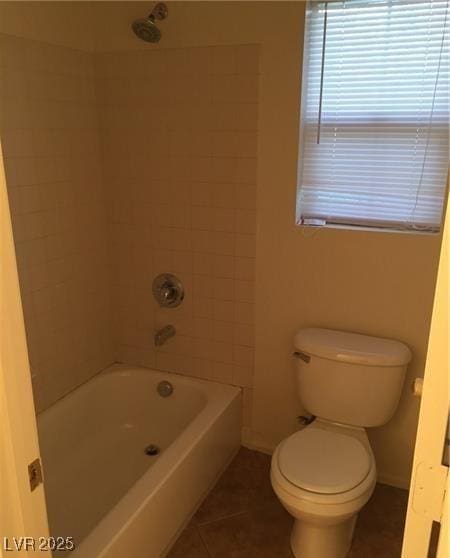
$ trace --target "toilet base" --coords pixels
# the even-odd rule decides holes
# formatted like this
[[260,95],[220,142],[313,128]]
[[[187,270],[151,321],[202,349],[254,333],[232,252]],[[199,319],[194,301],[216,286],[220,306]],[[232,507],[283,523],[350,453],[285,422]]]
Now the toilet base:
[[349,552],[357,517],[357,513],[349,518],[337,524],[327,526],[308,523],[301,520],[296,520],[291,533],[291,548],[295,558],[345,558]]

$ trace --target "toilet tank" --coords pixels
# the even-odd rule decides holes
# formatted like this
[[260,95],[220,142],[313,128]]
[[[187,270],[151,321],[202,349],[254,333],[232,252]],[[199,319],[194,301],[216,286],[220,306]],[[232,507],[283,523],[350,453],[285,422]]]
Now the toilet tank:
[[347,332],[315,328],[301,329],[295,337],[296,374],[298,393],[301,403],[309,413],[327,420],[360,427],[373,427],[382,425],[389,421],[396,409],[401,395],[407,365],[411,358],[411,352],[406,345],[398,341]]

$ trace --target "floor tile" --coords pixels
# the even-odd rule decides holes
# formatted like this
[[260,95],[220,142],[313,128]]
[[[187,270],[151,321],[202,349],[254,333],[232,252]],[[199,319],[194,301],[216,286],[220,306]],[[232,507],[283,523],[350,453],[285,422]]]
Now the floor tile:
[[[242,448],[205,500],[189,526],[177,541],[168,558],[294,558],[290,549],[290,536],[293,520],[278,501],[272,490],[270,482],[270,456]],[[347,558],[400,558],[408,495],[407,491],[378,484],[372,497],[360,513],[357,522],[352,547]]]
[[218,521],[209,523],[199,527],[201,535],[212,558],[291,558],[289,539],[293,521],[290,515],[277,503],[272,503],[260,508]]
[[375,487],[374,493],[369,501],[359,514],[357,521],[353,542],[348,558],[400,558],[408,495],[407,491],[380,484]]
[[167,558],[210,558],[210,556],[206,549],[204,544],[196,527],[190,527],[185,529],[168,555]]
[[269,503],[278,502],[273,492],[270,481],[270,456],[243,448],[242,447],[236,457],[219,480],[194,517],[194,524],[200,525],[258,508]]

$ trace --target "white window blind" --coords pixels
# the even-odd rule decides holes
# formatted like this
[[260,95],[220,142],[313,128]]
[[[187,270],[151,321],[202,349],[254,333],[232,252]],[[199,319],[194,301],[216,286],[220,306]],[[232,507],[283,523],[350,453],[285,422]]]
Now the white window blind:
[[303,74],[302,111],[299,165],[297,220],[299,224],[339,224],[408,229],[436,230],[440,227],[449,161],[449,2],[445,0],[331,0],[327,2],[310,2],[307,17]]

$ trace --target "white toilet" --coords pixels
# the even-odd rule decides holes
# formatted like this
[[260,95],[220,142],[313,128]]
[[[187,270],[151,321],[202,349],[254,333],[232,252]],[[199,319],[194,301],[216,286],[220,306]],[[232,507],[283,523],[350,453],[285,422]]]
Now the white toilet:
[[286,510],[296,519],[291,536],[291,547],[296,558],[344,558],[348,553],[358,512],[371,497],[376,481],[376,466],[365,428],[379,426],[390,420],[398,404],[404,380],[407,365],[411,358],[411,352],[407,346],[397,341],[338,331],[311,328],[299,331],[295,337],[296,377],[299,398],[306,410],[316,417],[310,424],[281,442],[272,456],[271,480],[274,490]]

